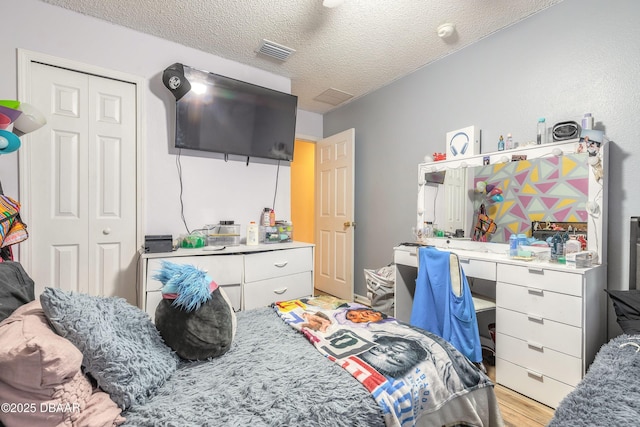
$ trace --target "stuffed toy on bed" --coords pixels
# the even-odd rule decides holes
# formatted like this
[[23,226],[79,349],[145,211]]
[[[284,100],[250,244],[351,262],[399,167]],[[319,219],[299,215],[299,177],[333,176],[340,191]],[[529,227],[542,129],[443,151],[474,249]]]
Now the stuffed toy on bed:
[[188,360],[201,360],[219,356],[229,351],[236,329],[236,316],[230,301],[224,291],[205,272],[191,265],[183,265],[162,261],[162,267],[153,278],[163,283],[162,293],[163,298],[155,310],[155,324],[166,344],[170,347],[181,357]]

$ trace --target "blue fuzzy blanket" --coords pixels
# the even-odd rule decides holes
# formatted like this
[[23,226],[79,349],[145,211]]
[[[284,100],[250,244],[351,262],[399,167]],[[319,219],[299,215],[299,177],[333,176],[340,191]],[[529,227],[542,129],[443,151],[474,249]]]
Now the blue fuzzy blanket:
[[615,426],[636,426],[640,424],[640,335],[623,335],[611,340],[601,347],[586,375],[574,390],[562,400],[548,427]]
[[237,332],[229,351],[220,357],[200,362],[185,362],[154,395],[143,405],[134,406],[123,414],[127,426],[177,426],[181,427],[224,426],[322,426],[367,427],[384,426],[382,414],[376,403],[365,389],[352,376],[337,365],[329,362],[299,333],[282,322],[271,307],[237,312]]

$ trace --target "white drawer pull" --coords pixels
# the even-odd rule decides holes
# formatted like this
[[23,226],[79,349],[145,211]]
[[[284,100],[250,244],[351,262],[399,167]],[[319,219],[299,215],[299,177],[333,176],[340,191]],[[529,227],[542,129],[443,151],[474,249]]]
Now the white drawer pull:
[[527,341],[527,344],[529,348],[542,352],[544,348],[542,345],[535,343]]
[[286,266],[288,263],[288,261],[284,261],[282,262],[278,262],[274,263],[274,266],[281,268]]
[[273,292],[279,295],[284,294],[287,290],[289,288],[285,287],[280,289],[275,289]]
[[544,321],[542,317],[535,316],[531,315],[527,315],[528,320],[531,321],[542,324]]
[[543,379],[543,375],[539,373],[533,371],[527,370],[527,372],[528,376],[536,379],[540,381],[544,380]]
[[540,296],[544,296],[544,291],[540,289],[531,288],[527,288],[528,293]]

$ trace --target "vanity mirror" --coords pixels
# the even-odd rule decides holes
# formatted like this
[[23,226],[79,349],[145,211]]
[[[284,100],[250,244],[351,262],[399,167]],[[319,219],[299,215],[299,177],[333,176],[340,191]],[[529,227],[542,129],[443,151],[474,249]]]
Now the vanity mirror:
[[[589,250],[597,251],[600,257],[603,243],[603,209],[595,209],[605,205],[606,197],[602,180],[598,179],[598,171],[594,170],[592,156],[584,152],[578,153],[578,140],[564,142],[523,147],[518,149],[480,155],[460,161],[441,161],[420,164],[418,170],[418,204],[417,227],[422,227],[425,222],[432,222],[434,226],[454,236],[457,230],[464,230],[464,239],[471,239],[476,217],[481,205],[485,205],[489,216],[495,221],[497,228],[487,241],[498,243],[508,243],[510,235],[522,233],[542,239],[550,232],[560,229],[582,234],[587,241]],[[445,172],[443,184],[431,182],[426,177],[437,172]],[[605,164],[606,150],[601,150],[598,154],[601,164]]]

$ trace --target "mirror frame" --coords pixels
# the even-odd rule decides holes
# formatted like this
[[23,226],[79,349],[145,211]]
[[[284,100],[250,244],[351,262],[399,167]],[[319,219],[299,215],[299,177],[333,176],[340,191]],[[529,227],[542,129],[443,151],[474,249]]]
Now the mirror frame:
[[[489,158],[489,164],[508,163],[512,155],[526,155],[527,160],[577,153],[580,142],[579,138],[571,140],[537,145],[525,145],[516,149],[480,154],[461,159],[419,163],[417,176],[418,190],[416,228],[421,229],[426,220],[425,205],[427,196],[425,174],[435,172],[486,165],[485,158]],[[608,144],[604,141],[596,157],[586,157],[590,165],[588,192],[588,204],[587,208],[588,218],[588,250],[597,252],[599,264],[605,261],[607,240],[602,237],[607,235],[607,192]],[[471,250],[484,251],[485,242],[469,242]]]

